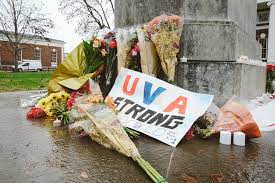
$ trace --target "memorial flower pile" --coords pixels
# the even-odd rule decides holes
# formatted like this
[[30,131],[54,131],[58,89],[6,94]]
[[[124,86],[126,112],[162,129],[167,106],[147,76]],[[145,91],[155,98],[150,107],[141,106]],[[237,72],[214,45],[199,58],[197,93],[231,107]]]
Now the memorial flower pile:
[[[154,182],[166,182],[164,178],[146,161],[140,155],[135,145],[130,138],[137,138],[139,133],[123,126],[117,118],[114,101],[110,98],[105,98],[111,88],[117,73],[117,68],[124,67],[137,71],[142,72],[141,59],[141,52],[138,35],[136,30],[124,33],[123,39],[114,32],[110,32],[102,38],[94,37],[90,40],[84,41],[73,50],[58,66],[49,83],[48,90],[48,96],[40,99],[36,106],[30,110],[26,117],[29,119],[36,119],[41,117],[48,116],[61,121],[65,124],[71,123],[69,128],[72,133],[87,134],[95,141],[108,148],[113,149],[131,158],[141,166]],[[179,43],[182,27],[182,22],[180,17],[176,16],[162,16],[154,19],[146,26],[142,30],[147,42],[143,42],[142,46],[143,54],[148,56],[146,58],[154,58],[147,68],[156,74],[155,68],[151,68],[158,60],[158,55],[163,70],[170,80],[174,80],[176,57],[179,47]],[[152,49],[149,55],[145,53],[147,48]],[[191,139],[192,131],[189,136]]]

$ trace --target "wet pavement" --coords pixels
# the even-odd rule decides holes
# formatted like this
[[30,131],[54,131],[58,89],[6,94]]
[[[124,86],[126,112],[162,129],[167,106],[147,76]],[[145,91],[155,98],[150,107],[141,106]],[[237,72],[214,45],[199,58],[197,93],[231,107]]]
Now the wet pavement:
[[[150,182],[150,180],[137,164],[130,159],[99,145],[88,138],[74,139],[70,138],[65,127],[53,130],[50,118],[34,122],[27,121],[25,117],[28,109],[20,108],[19,105],[20,99],[29,96],[30,92],[16,92],[14,93],[0,93],[0,182],[85,182],[105,183],[114,182],[119,183]],[[209,140],[196,139],[188,142],[182,141],[175,149],[162,143],[143,135],[135,143],[143,157],[153,165],[163,176],[167,176],[168,181],[173,183],[192,182],[237,182],[244,183],[248,182],[271,183],[275,183],[275,132],[263,133],[262,138],[250,140],[245,147],[219,145],[217,137]]]

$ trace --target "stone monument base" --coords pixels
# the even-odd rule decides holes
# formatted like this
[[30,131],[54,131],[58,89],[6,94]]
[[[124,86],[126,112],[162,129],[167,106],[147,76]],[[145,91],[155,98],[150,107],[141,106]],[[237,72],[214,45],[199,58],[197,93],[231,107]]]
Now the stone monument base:
[[179,62],[176,68],[176,76],[175,80],[178,86],[190,91],[214,95],[214,103],[220,107],[225,104],[226,101],[234,95],[238,96],[242,99],[252,99],[260,95],[265,92],[266,80],[266,68],[264,64],[257,64],[234,62],[209,62],[204,61],[202,62]]

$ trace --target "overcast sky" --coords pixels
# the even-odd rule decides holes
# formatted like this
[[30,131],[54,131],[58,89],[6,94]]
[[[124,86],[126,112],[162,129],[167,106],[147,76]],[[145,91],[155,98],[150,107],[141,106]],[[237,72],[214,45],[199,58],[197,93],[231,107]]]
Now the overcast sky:
[[78,23],[73,22],[71,23],[67,23],[66,18],[62,13],[58,11],[58,0],[44,0],[43,2],[47,8],[47,12],[49,12],[49,14],[50,18],[54,21],[55,27],[49,34],[48,37],[65,41],[66,42],[65,47],[65,53],[67,53],[69,52],[82,41],[83,37],[77,34],[74,30],[77,24]]

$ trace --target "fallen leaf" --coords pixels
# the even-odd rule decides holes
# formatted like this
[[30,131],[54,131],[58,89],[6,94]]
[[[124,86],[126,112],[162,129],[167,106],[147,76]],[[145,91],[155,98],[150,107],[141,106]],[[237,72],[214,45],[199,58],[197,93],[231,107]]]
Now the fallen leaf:
[[88,176],[86,172],[81,172],[81,175],[80,176],[84,179],[88,179]]
[[219,173],[215,174],[210,174],[209,176],[212,182],[216,182],[221,183],[224,177],[223,173]]
[[184,174],[182,178],[184,179],[182,179],[184,183],[197,183],[197,181],[196,177],[185,174]]

